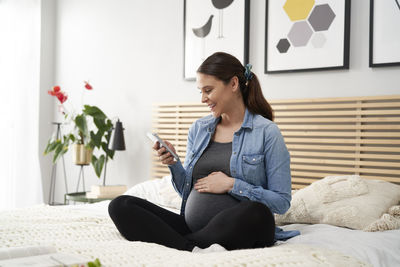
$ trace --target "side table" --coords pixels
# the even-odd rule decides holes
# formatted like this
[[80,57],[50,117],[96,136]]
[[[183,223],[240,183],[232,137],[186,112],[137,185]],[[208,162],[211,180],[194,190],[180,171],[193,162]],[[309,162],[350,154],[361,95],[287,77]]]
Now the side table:
[[76,192],[72,193],[66,193],[64,196],[64,203],[65,205],[69,205],[70,201],[76,202],[91,203],[99,202],[105,200],[111,200],[114,198],[87,198],[86,196],[86,192]]

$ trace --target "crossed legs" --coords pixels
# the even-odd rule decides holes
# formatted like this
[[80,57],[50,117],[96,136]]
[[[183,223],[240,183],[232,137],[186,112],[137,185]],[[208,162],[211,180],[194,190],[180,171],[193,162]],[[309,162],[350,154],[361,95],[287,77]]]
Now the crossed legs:
[[275,225],[274,218],[268,207],[261,203],[248,201],[241,202],[237,205],[219,213],[202,229],[196,232],[192,233],[186,224],[184,217],[175,213],[171,212],[143,199],[132,196],[122,195],[111,201],[108,208],[110,216],[120,233],[129,241],[137,241],[152,242],[181,250],[192,251],[195,245],[201,248],[206,248],[212,244],[217,243],[229,250],[239,249],[264,247],[273,245],[274,241]]

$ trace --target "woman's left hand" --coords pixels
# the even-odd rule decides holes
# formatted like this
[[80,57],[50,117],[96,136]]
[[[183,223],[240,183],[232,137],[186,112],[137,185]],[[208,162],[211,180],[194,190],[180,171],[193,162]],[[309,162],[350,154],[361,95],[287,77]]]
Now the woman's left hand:
[[214,172],[204,178],[198,179],[194,186],[194,187],[197,191],[202,193],[204,192],[217,194],[221,194],[225,193],[229,191],[233,188],[234,182],[234,178],[228,177],[225,173],[218,171],[220,172]]

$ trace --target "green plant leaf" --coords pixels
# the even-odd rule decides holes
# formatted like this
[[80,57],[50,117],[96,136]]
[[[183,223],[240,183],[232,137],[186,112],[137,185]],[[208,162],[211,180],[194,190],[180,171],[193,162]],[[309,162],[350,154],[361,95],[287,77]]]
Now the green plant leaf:
[[103,150],[109,158],[113,159],[114,154],[115,152],[114,150],[110,150],[108,147],[108,143],[102,142],[102,148]]
[[84,105],[84,109],[83,112],[87,115],[89,115],[93,117],[93,118],[105,120],[107,117],[103,112],[102,110],[101,110],[97,107],[96,106]]
[[68,138],[74,143],[75,141],[75,136],[73,134],[69,134]]
[[101,119],[95,118],[93,119],[94,123],[98,129],[100,131],[105,132],[109,130],[107,124],[106,124],[104,119]]
[[93,154],[92,159],[92,164],[95,170],[96,175],[100,178],[101,174],[104,164],[105,160],[105,156],[103,155],[102,155],[97,159]]
[[103,132],[99,131],[95,134],[93,131],[91,131],[90,136],[91,136],[91,140],[93,143],[95,147],[100,148],[101,146],[101,142],[103,134]]
[[86,118],[84,114],[81,114],[76,116],[74,122],[75,120],[75,125],[77,126],[79,130],[79,134],[82,140],[79,140],[83,143],[81,144],[84,144],[85,139],[88,135],[88,130]]
[[60,140],[57,140],[53,158],[53,164],[55,164],[58,160],[61,155],[62,155],[61,153],[63,150],[64,145],[63,144]]
[[96,258],[95,261],[86,263],[88,264],[88,267],[100,267],[102,266],[98,258]]
[[44,154],[45,155],[46,155],[51,152],[54,151],[57,145],[57,140],[56,140],[52,142],[49,141],[45,149]]

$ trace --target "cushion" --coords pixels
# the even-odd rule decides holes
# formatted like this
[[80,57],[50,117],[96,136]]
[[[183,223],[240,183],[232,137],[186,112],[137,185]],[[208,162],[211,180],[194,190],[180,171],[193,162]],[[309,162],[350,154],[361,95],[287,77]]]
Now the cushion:
[[400,201],[400,186],[385,181],[364,179],[357,175],[348,175],[346,176],[329,176],[317,181],[306,187],[296,191],[292,198],[291,207],[284,215],[276,215],[276,220],[277,224],[295,223],[322,223],[354,229],[369,231],[387,230],[399,228],[400,226],[396,221],[396,215],[397,209],[393,207],[391,213],[387,213],[392,206],[398,205]]
[[180,210],[181,204],[181,198],[178,194],[173,187],[171,180],[171,176],[169,175],[164,177],[161,179],[155,179],[143,182],[136,185],[132,187],[123,194],[126,195],[130,195],[142,198],[160,206],[167,207]]

